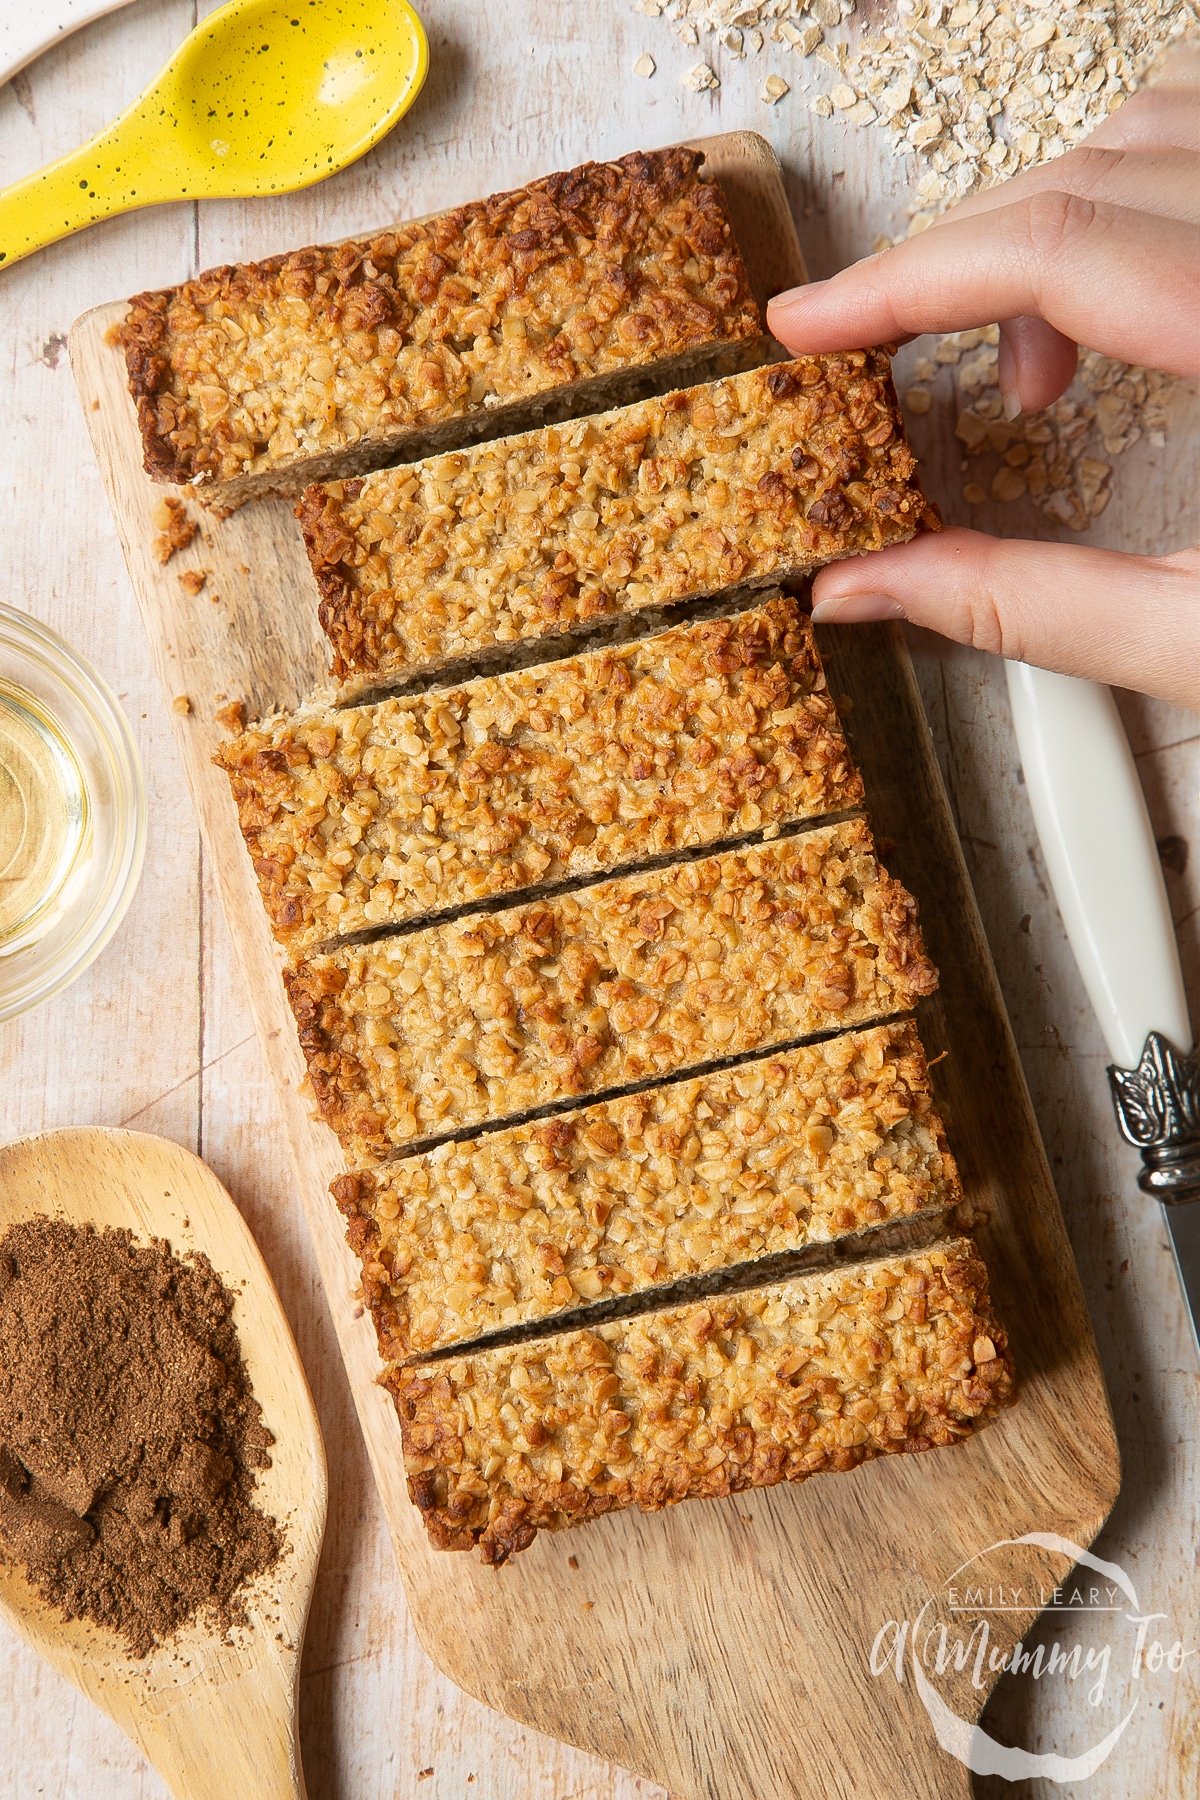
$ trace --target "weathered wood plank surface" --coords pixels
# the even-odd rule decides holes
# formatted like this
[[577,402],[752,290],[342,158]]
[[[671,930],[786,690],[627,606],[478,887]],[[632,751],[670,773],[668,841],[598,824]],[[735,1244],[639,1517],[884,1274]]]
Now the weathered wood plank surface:
[[[505,1800],[648,1794],[657,1790],[509,1723],[466,1698],[432,1670],[411,1631],[288,1167],[275,1098],[251,1029],[173,743],[67,371],[60,336],[87,305],[233,257],[254,255],[435,207],[582,157],[745,124],[768,133],[783,155],[813,274],[865,249],[897,216],[905,172],[870,133],[843,134],[811,117],[798,91],[771,111],[756,101],[765,67],[727,68],[716,100],[680,90],[675,77],[693,59],[664,28],[623,7],[510,0],[503,8],[427,0],[435,65],[428,90],[401,133],[356,170],[290,201],[163,210],[102,227],[0,277],[6,432],[0,460],[0,588],[69,635],[118,688],[138,733],[150,783],[154,851],[128,927],[82,983],[36,1014],[0,1030],[0,1128],[7,1137],[62,1123],[135,1123],[200,1149],[241,1201],[278,1281],[310,1372],[336,1475],[327,1548],[306,1659],[305,1753],[314,1792],[339,1796],[479,1794]],[[975,655],[919,646],[918,668],[984,917],[1082,1271],[1124,1446],[1127,1485],[1099,1549],[1136,1570],[1149,1604],[1183,1622],[1200,1613],[1192,1548],[1196,1497],[1195,1378],[1159,1220],[1132,1192],[1132,1160],[1116,1147],[1102,1084],[1103,1052],[1045,886],[1017,774],[999,672]],[[39,63],[0,97],[0,180],[12,178],[78,142],[131,95],[188,27],[193,9],[179,0],[145,0]],[[0,1790],[108,1797],[158,1793],[123,1740],[9,1638],[0,1642],[0,1686],[21,1725],[0,1739]],[[1194,722],[1133,699],[1127,709],[1160,837],[1167,840],[1171,885],[1192,992],[1200,982],[1196,860],[1178,868],[1196,833]],[[1183,1734],[1197,1707],[1195,1675],[1158,1686],[1089,1790],[1098,1797],[1193,1792],[1197,1746]],[[1180,458],[1125,458],[1104,535],[1139,546],[1182,542],[1186,472]],[[1094,1724],[1064,1687],[1026,1686],[997,1702],[1025,1740],[1064,1750]],[[632,76],[633,58],[649,47],[660,65],[651,83]],[[918,422],[932,443],[938,416]]]

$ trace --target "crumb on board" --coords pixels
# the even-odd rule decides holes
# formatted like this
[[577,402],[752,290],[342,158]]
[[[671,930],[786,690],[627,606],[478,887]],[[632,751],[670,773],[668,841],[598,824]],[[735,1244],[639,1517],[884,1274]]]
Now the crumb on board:
[[594,1609],[595,1602],[591,1600],[585,1600],[580,1603],[580,1610],[584,1612],[589,1612]]
[[654,57],[644,52],[636,60],[633,65],[633,73],[643,79],[650,79],[654,74],[657,66]]
[[790,91],[790,84],[778,74],[771,73],[766,79],[760,97],[765,104],[774,105]]
[[180,586],[186,594],[193,597],[197,596],[205,587],[210,571],[206,569],[191,568],[181,572],[178,578]]
[[98,397],[92,399],[90,406],[90,410],[95,412],[100,410],[100,401]]
[[219,707],[214,715],[215,722],[231,734],[235,734],[244,729],[246,718],[246,704],[244,700],[234,699]]
[[123,341],[121,321],[114,321],[105,331],[103,341],[108,347],[122,348]]
[[199,526],[182,501],[172,496],[165,496],[156,503],[151,520],[158,529],[152,547],[155,558],[162,565],[167,564],[176,553],[188,547],[198,533]]
[[424,1781],[432,1778],[434,1771],[433,1766],[426,1766],[418,1771],[416,1777],[416,1781]]
[[190,698],[185,694],[181,694],[174,697],[171,704],[173,713],[182,716],[190,715],[192,708]]
[[572,1554],[568,1558],[568,1567],[574,1570],[578,1570],[579,1564],[577,1556]]

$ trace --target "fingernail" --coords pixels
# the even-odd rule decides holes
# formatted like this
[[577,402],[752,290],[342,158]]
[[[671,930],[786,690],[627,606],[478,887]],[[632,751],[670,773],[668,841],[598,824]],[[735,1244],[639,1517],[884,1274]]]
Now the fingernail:
[[875,594],[855,594],[842,598],[835,598],[817,601],[812,608],[812,619],[815,624],[836,623],[850,624],[902,619],[907,617],[903,606],[893,597]]
[[998,347],[997,362],[997,383],[1001,399],[1003,415],[1006,421],[1012,422],[1020,415],[1022,408],[1016,373],[1016,365],[1012,347],[1006,335],[1002,333]]
[[786,290],[770,298],[768,302],[768,312],[774,308],[785,308],[804,300],[812,294],[815,289],[823,285],[822,283],[812,283]]

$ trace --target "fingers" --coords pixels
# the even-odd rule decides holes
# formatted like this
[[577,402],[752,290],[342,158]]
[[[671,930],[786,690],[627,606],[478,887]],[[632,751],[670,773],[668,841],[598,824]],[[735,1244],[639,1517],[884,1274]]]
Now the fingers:
[[[1025,315],[1038,315],[1065,337],[1127,360],[1182,374],[1200,371],[1200,333],[1195,324],[1200,281],[1200,228],[1048,189],[988,213],[953,219],[846,269],[831,279],[778,296],[767,313],[771,330],[794,352],[870,346],[925,331],[951,332]],[[1163,320],[1178,320],[1177,329],[1164,331]]]
[[1200,107],[1197,102],[1198,86],[1151,87],[1141,90],[1105,119],[1085,140],[1091,146],[1111,146],[1130,150],[1179,149],[1195,153],[1200,150]]
[[1195,152],[1168,147],[1135,147],[1114,143],[1101,146],[1092,139],[1060,157],[1027,170],[1002,183],[956,203],[935,221],[932,230],[952,221],[996,211],[1035,194],[1055,191],[1193,223],[1200,219],[1200,186]]
[[1022,412],[1036,412],[1050,405],[1064,393],[1075,375],[1078,357],[1076,344],[1042,319],[1026,315],[1001,322],[997,366],[997,379],[1006,417],[1013,420]]
[[902,617],[959,642],[1063,672],[1136,689],[1191,708],[1200,707],[1200,550],[1163,558],[1148,558],[1071,545],[995,540],[977,532],[955,529],[827,567],[815,578],[813,618],[818,625]]

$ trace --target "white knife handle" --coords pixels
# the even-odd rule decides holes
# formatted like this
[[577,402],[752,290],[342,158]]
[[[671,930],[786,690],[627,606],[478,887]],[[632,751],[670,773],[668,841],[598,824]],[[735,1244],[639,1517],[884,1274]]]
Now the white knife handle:
[[1159,1032],[1185,1053],[1192,1047],[1192,1036],[1175,935],[1154,837],[1134,759],[1110,691],[1095,684],[1011,662],[1006,667],[1012,714],[1031,805],[1050,879],[1071,947],[1114,1063],[1129,1070],[1137,1066],[1150,1031]]
[[128,4],[131,0],[0,0],[0,85],[65,36],[85,25]]

